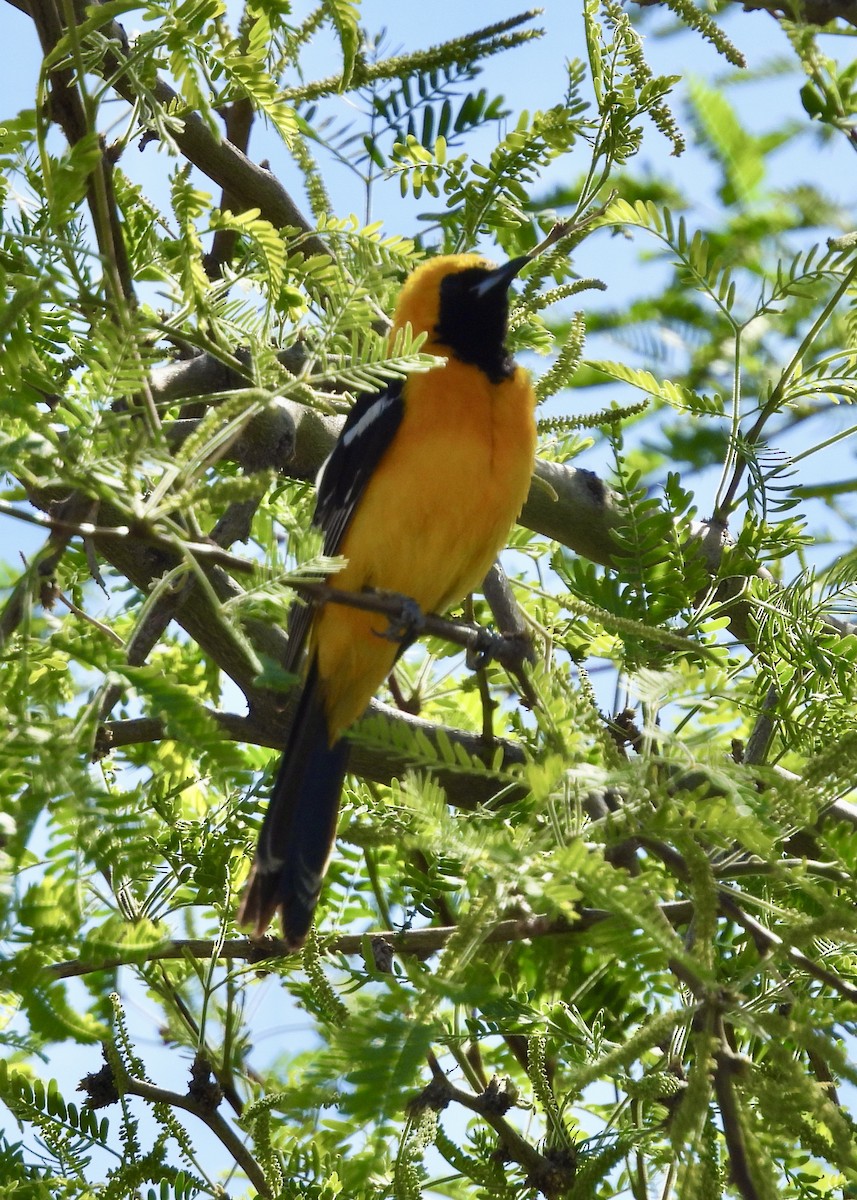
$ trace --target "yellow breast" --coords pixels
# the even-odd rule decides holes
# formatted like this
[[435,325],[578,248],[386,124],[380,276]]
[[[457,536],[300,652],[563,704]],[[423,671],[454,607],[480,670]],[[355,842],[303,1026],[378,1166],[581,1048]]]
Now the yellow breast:
[[[405,414],[393,442],[365,490],[340,550],[349,561],[334,581],[345,590],[379,589],[408,595],[426,612],[442,611],[478,586],[503,545],[527,497],[535,450],[534,396],[527,374],[519,367],[509,379],[493,385],[479,369],[453,359],[429,372],[409,377],[405,386]],[[387,627],[383,617],[329,605],[316,619],[316,641],[320,676],[325,682],[332,737],[358,717],[393,666],[397,648],[377,636]]]

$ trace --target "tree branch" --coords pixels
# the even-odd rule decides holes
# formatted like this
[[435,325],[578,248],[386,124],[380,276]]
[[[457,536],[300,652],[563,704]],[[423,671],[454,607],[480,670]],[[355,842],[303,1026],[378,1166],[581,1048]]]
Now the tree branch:
[[[857,3],[853,0],[798,0],[793,4],[786,0],[729,0],[733,3],[740,3],[743,11],[765,11],[778,18],[784,18],[802,25],[811,24],[823,26],[837,19],[841,19],[852,25],[857,25]],[[634,0],[641,7],[653,7],[660,4],[662,0]]]
[[[172,119],[171,135],[181,153],[196,167],[230,194],[240,209],[259,208],[261,216],[278,228],[292,227],[298,229],[301,235],[291,248],[308,256],[317,254],[331,256],[331,250],[314,231],[310,223],[274,175],[254,163],[228,141],[218,139],[198,113],[188,111],[180,95],[157,74],[148,86],[152,97],[165,111],[182,112],[181,122]],[[112,44],[103,57],[103,73],[120,96],[132,105],[146,101],[136,90],[127,68],[128,56],[123,49],[129,43],[122,25],[110,20],[101,27],[100,34]],[[32,10],[26,0],[6,0],[10,4],[31,16],[41,7],[41,0],[31,0]]]
[[713,1080],[715,1093],[721,1116],[726,1147],[729,1158],[731,1179],[743,1200],[762,1200],[752,1176],[740,1110],[734,1088],[733,1078],[736,1064],[726,1041],[722,1038],[721,1049],[716,1056]]
[[[40,520],[31,522],[50,529],[49,537],[15,585],[0,615],[0,651],[4,647],[24,617],[34,594],[50,582],[61,561],[69,542],[85,517],[91,516],[96,504],[89,498],[79,494],[70,498],[62,507],[65,520],[53,523]],[[0,503],[0,514],[5,507]]]
[[[66,544],[72,538],[95,539],[100,537],[126,539],[141,544],[175,552],[186,552],[194,557],[206,560],[212,564],[228,567],[236,572],[248,574],[257,569],[253,562],[229,553],[214,543],[189,541],[161,534],[142,522],[135,524],[98,525],[91,522],[70,520],[66,516],[60,517],[28,510],[0,501],[0,515],[40,527],[62,535]],[[94,502],[89,500],[90,508],[95,507]]]
[[[532,484],[519,523],[535,532],[556,541],[586,559],[608,567],[616,566],[614,533],[626,522],[618,496],[592,471],[537,458]],[[294,401],[284,399],[279,402],[294,424],[293,455],[268,464],[287,475],[308,480],[314,479],[337,439],[344,417],[322,414]],[[747,563],[746,574],[734,574],[719,581],[717,599],[726,606],[732,635],[751,649],[755,643],[752,603],[741,596],[746,577],[756,575],[772,583],[770,572]],[[709,575],[716,580],[729,542],[725,528],[713,522],[699,522],[694,533]],[[827,617],[824,628],[842,637],[854,631],[854,624]],[[194,386],[202,386],[206,370],[216,373],[221,368],[203,363],[189,372]],[[185,364],[174,364],[168,385],[172,391],[179,383]],[[243,453],[243,434],[229,451],[230,458]]]
[[718,888],[718,898],[721,909],[746,931],[762,953],[782,952],[793,964],[852,1003],[857,1003],[857,987],[833,972],[821,966],[795,947],[789,945],[778,935],[751,916],[743,909],[734,890],[720,884]]
[[[503,753],[502,771],[525,763],[524,751],[516,742],[496,740],[492,747],[486,747],[480,735],[436,724],[373,701],[365,717],[354,728],[348,768],[363,779],[386,785],[401,775],[413,761],[401,747],[401,739],[391,735],[380,746],[377,731],[361,743],[361,725],[381,720],[400,729],[405,725],[416,737],[437,749],[437,759],[432,765],[433,774],[446,792],[448,803],[467,812],[495,798],[499,790],[511,802],[526,790],[510,773],[504,776],[490,773],[488,767],[499,747]],[[251,689],[252,714],[246,717],[204,709],[229,739],[282,750],[289,724],[289,704],[282,695]],[[95,754],[102,755],[124,746],[159,741],[170,736],[168,724],[156,716],[103,723],[96,739]],[[486,765],[485,774],[446,764],[439,742],[442,738],[469,757]]]
[[[46,967],[44,971],[54,979],[66,979],[144,962],[180,960],[189,955],[198,960],[209,960],[216,951],[219,961],[245,961],[252,964],[283,958],[295,959],[294,953],[283,939],[267,936],[261,939],[249,938],[220,940],[202,939],[177,939],[168,941],[142,956],[138,952],[115,956],[98,963],[72,960]],[[394,953],[424,959],[441,950],[458,931],[457,925],[401,931],[392,930],[335,936],[320,947],[329,954],[363,954],[368,943],[386,942]],[[497,922],[481,940],[483,944],[505,944],[545,937],[577,935],[611,918],[613,914],[605,909],[582,908],[572,920],[556,917],[538,916]],[[692,918],[693,906],[689,901],[667,902],[660,907],[665,917],[674,925],[684,925]]]
[[563,1162],[558,1156],[543,1154],[522,1136],[503,1114],[515,1105],[515,1096],[497,1079],[492,1079],[481,1094],[472,1094],[457,1087],[448,1080],[435,1060],[433,1064],[433,1081],[422,1095],[432,1107],[444,1107],[452,1101],[481,1117],[498,1135],[502,1151],[527,1171],[527,1185],[535,1188],[550,1200],[565,1194],[573,1177],[575,1162],[571,1155]]
[[187,1112],[203,1122],[219,1140],[261,1196],[268,1197],[273,1195],[261,1167],[226,1120],[214,1109],[188,1095],[166,1090],[129,1075],[124,1075],[119,1084],[122,1093],[137,1096],[153,1104],[164,1104]]

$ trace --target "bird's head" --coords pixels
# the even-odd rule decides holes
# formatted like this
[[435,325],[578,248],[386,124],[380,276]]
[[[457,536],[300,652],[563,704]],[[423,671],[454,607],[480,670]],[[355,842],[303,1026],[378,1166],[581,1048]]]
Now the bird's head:
[[428,338],[424,348],[427,352],[453,356],[461,361],[481,368],[494,380],[506,377],[512,369],[504,344],[508,319],[508,288],[521,269],[530,261],[529,256],[520,256],[497,268],[477,253],[435,257],[424,263],[413,272],[404,285],[397,304],[393,326],[394,332],[409,323],[415,333],[426,332]]

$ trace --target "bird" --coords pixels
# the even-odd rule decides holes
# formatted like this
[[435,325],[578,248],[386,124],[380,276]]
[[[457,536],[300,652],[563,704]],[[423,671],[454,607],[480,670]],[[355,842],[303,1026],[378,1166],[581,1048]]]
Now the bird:
[[[407,597],[424,613],[442,613],[480,585],[519,516],[530,487],[536,444],[535,395],[528,373],[513,360],[506,346],[510,285],[532,257],[525,254],[497,267],[475,252],[431,257],[416,267],[403,284],[394,313],[390,340],[406,327],[427,337],[421,349],[439,360],[431,369],[392,382],[383,391],[358,396],[318,477],[314,522],[324,534],[323,553],[346,561],[328,580],[338,590],[387,592]],[[318,607],[296,602],[289,628],[290,661],[304,660],[302,685],[237,919],[261,938],[279,909],[284,940],[290,952],[300,949],[308,934],[333,847],[348,754],[347,730],[362,715],[404,648],[389,637],[388,617],[330,602]]]

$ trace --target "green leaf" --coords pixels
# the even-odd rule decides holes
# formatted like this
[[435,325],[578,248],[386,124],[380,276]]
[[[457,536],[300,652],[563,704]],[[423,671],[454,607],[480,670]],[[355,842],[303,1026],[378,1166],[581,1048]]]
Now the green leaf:
[[688,87],[688,96],[693,108],[694,118],[703,139],[703,144],[720,167],[723,177],[719,192],[722,201],[726,204],[737,203],[743,205],[751,203],[758,194],[765,175],[765,163],[759,139],[748,133],[742,126],[737,114],[720,89],[710,87],[698,78],[691,78]]
[[342,78],[339,90],[346,91],[350,86],[355,67],[361,39],[359,23],[359,3],[355,0],[322,0],[322,7],[330,17],[338,34],[343,56]]

